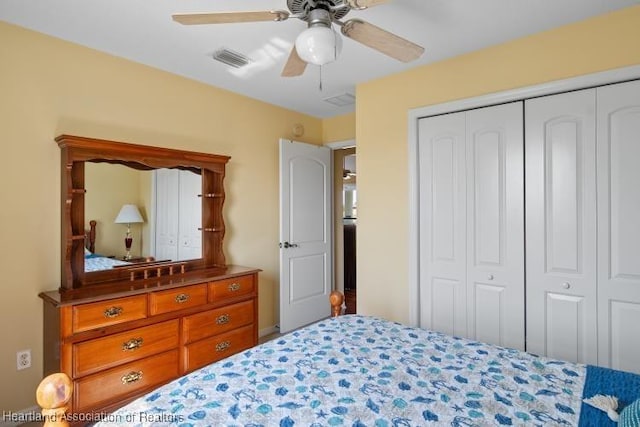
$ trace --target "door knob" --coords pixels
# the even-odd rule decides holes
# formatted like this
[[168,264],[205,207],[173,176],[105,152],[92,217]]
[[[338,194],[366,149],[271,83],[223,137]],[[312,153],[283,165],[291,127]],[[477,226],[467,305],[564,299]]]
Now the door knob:
[[564,282],[563,281],[562,286],[564,289],[569,289],[571,286],[569,282]]
[[280,243],[279,246],[280,248],[284,248],[286,249],[291,248],[295,248],[299,246],[296,244],[290,244],[289,242],[285,241],[284,243]]

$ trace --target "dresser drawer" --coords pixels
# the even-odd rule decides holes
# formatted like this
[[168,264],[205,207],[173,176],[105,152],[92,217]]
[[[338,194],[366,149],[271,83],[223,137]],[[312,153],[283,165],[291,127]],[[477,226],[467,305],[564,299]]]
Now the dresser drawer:
[[240,296],[253,293],[255,286],[253,276],[242,276],[238,277],[209,283],[209,302],[215,302],[227,298]]
[[80,332],[147,317],[147,302],[146,295],[136,295],[138,296],[127,297],[74,306],[72,310],[72,326],[74,334]]
[[207,300],[207,284],[198,285],[190,286],[162,291],[154,292],[149,295],[150,312],[151,316],[175,311],[206,304]]
[[83,342],[73,345],[73,363],[74,377],[83,376],[159,353],[177,348],[178,344],[179,320],[175,319],[155,325],[139,328],[133,330]]
[[254,302],[253,300],[235,304],[222,308],[212,310],[185,317],[183,323],[183,337],[186,344],[240,327],[247,325],[252,323],[254,318]]
[[76,380],[74,384],[74,412],[80,412],[104,404],[109,404],[127,396],[143,390],[148,389],[170,380],[178,376],[178,349],[168,352],[153,356]]
[[229,332],[199,341],[193,343],[185,346],[185,371],[188,372],[224,358],[241,351],[250,348],[256,344],[252,324]]

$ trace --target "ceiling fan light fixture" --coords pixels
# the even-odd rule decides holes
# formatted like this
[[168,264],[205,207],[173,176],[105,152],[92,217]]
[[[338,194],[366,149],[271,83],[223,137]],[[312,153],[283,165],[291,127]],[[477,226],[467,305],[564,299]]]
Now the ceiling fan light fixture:
[[297,38],[295,44],[297,52],[301,59],[308,63],[319,65],[323,65],[336,60],[340,53],[342,46],[342,38],[331,28],[319,26],[315,26],[305,29]]
[[321,9],[313,9],[309,15],[309,27],[296,37],[295,46],[298,56],[305,62],[317,65],[322,65],[336,60],[340,53],[342,48],[342,38],[332,28],[331,16],[327,10]]

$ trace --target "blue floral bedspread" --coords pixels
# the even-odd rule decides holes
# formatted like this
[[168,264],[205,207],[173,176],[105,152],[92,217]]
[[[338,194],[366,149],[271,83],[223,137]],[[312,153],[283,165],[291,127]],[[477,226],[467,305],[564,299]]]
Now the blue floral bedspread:
[[129,262],[112,258],[102,256],[98,255],[92,255],[88,256],[85,256],[84,265],[84,272],[90,272],[102,270],[109,270],[115,266],[126,265],[130,264]]
[[414,328],[375,318],[352,315],[323,321],[205,367],[160,388],[107,416],[100,425],[255,426],[472,426],[479,425],[574,426],[578,424],[586,366],[537,357],[526,353]]

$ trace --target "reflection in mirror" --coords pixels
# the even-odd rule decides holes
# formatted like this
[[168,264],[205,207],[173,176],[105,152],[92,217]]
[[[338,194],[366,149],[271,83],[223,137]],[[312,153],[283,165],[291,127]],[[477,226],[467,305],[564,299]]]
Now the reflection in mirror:
[[357,217],[356,202],[357,204],[356,195],[357,195],[356,188],[356,154],[352,154],[344,157],[343,166],[343,209],[344,207],[343,215],[344,223],[352,223]]
[[[202,233],[199,229],[202,223],[202,182],[201,175],[189,170],[168,169],[146,170],[138,170],[119,164],[86,162],[85,167],[85,227],[89,229],[89,220],[97,221],[95,253],[85,252],[84,272],[104,270],[150,260],[161,260],[182,261],[202,258]],[[130,251],[131,259],[125,262],[124,258],[126,253],[125,238],[127,231],[127,223],[115,223],[116,217],[124,204],[134,204],[140,212],[143,222],[130,224],[132,242]]]

